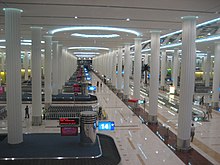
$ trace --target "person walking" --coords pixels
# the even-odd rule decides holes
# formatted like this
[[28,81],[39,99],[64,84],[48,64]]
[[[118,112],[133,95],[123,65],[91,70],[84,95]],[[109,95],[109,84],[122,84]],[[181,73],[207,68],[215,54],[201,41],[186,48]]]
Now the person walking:
[[191,141],[192,143],[194,138],[195,132],[195,128],[194,123],[192,123],[191,130]]
[[28,105],[26,105],[25,110],[25,118],[29,118],[29,109]]

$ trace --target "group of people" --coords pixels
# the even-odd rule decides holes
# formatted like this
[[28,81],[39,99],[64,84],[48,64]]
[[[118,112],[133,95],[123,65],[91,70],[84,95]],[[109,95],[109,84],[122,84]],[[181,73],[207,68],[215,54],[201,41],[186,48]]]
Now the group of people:
[[[96,86],[99,87],[99,82],[98,80]],[[100,84],[100,87],[102,87],[102,81]]]

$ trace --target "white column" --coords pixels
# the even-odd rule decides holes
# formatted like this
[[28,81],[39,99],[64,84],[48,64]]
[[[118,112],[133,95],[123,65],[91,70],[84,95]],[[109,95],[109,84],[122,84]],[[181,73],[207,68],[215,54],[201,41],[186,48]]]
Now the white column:
[[118,51],[118,68],[117,83],[117,88],[120,92],[122,88],[122,48],[119,48]]
[[148,121],[151,123],[157,123],[157,112],[158,104],[159,80],[159,65],[160,47],[160,31],[152,31],[151,34],[151,56],[150,81],[149,101],[149,110]]
[[25,74],[24,79],[27,80],[28,80],[28,66],[29,68],[28,61],[28,54],[27,49],[24,54],[24,59],[23,57],[24,62],[23,60],[24,64]]
[[214,67],[214,72],[213,83],[212,94],[212,98],[213,106],[215,107],[219,107],[219,98],[220,90],[219,92],[220,84],[220,42],[216,42],[218,43],[215,43],[215,52]]
[[45,107],[48,107],[52,102],[52,91],[51,80],[52,64],[52,58],[51,54],[52,46],[52,36],[45,36],[45,66],[44,64],[45,68],[45,86],[44,84],[45,92]]
[[134,86],[133,97],[137,99],[140,99],[140,89],[141,73],[141,55],[142,57],[141,50],[141,38],[136,38],[135,41],[135,48],[134,63]]
[[211,53],[209,52],[207,52],[207,56],[205,66],[205,86],[208,87],[209,87],[210,82],[210,78],[211,66]]
[[112,53],[112,58],[113,60],[112,65],[113,63],[112,68],[112,84],[115,89],[116,87],[116,53],[114,50]]
[[7,73],[6,77],[7,81],[6,85],[7,91],[7,107],[8,135],[8,143],[11,144],[18,144],[22,142],[23,142],[22,125],[22,110],[21,106],[22,102],[21,93],[21,63],[20,54],[21,50],[20,43],[20,26],[21,10],[12,8],[6,8],[5,11],[5,26],[6,48],[6,69]]
[[108,63],[109,67],[109,77],[107,77],[111,80],[109,81],[112,82],[112,51],[110,51],[109,54],[109,65]]
[[62,73],[61,68],[62,68],[61,64],[62,66],[62,45],[59,44],[58,47],[58,93],[61,93],[62,91],[62,79],[61,81],[62,77],[61,75]]
[[128,44],[125,46],[124,61],[125,61],[124,64],[124,99],[128,99],[129,97],[130,92],[129,85],[130,68],[130,59],[131,61],[130,56],[130,47]]
[[58,41],[54,41],[52,47],[53,52],[52,55],[52,83],[53,81],[52,85],[53,83],[52,88],[53,86],[52,91],[53,95],[57,95],[58,93]]
[[204,83],[205,81],[205,75],[206,61],[206,57],[202,57],[202,65],[203,77],[202,76]]
[[174,50],[174,56],[173,60],[174,58],[173,67],[173,71],[172,69],[173,76],[172,74],[173,85],[175,89],[175,93],[177,91],[178,83],[178,69],[179,71],[178,67],[179,69],[178,63],[179,65],[179,50],[180,49],[176,48]]
[[41,98],[41,29],[43,28],[39,27],[31,27],[32,33],[32,125],[41,125],[42,121],[41,117],[42,115],[41,106],[42,102]]
[[166,59],[167,61],[166,56],[166,50],[162,50],[161,59],[161,80],[160,85],[163,89],[165,86],[165,80],[167,71],[166,66]]
[[181,65],[180,96],[179,114],[178,121],[178,125],[177,144],[177,148],[181,149],[188,150],[190,146],[190,135],[192,119],[192,101],[194,92],[195,70],[196,48],[195,40],[196,38],[196,17],[192,16],[187,16],[182,18],[183,22],[182,29],[183,29],[182,36],[182,56]]

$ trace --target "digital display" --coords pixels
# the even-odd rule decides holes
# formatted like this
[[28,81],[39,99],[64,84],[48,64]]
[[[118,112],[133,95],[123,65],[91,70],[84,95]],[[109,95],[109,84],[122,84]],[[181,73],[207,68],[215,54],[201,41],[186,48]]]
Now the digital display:
[[96,86],[90,86],[89,85],[88,90],[93,91],[97,90],[96,89]]
[[62,125],[60,126],[65,125],[78,126],[79,124],[79,118],[60,118],[59,120],[59,124]]
[[138,104],[144,104],[146,102],[143,100],[138,100]]
[[113,121],[99,121],[98,124],[98,130],[102,131],[106,130],[109,131],[113,131],[115,127],[115,125]]
[[78,134],[78,127],[61,127],[61,136],[77,136]]

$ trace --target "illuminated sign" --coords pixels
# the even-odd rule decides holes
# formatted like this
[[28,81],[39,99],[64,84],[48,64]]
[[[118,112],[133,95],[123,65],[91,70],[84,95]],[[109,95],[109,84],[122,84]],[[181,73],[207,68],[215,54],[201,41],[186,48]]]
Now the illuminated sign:
[[59,121],[60,126],[62,127],[75,126],[79,126],[80,125],[79,118],[60,118]]
[[86,80],[91,80],[91,77],[86,77]]
[[98,124],[98,130],[102,131],[106,130],[107,131],[113,131],[115,127],[115,125],[113,121],[99,121]]
[[96,90],[96,86],[88,86],[88,90],[93,91],[95,91]]
[[77,136],[78,134],[78,127],[61,127],[61,136]]
[[145,102],[145,100],[138,100],[138,104],[144,104]]

